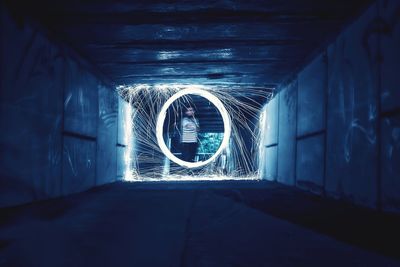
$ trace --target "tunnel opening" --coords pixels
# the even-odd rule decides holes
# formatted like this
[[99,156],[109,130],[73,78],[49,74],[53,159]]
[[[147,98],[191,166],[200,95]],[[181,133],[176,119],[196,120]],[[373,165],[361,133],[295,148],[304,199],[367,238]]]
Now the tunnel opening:
[[[260,143],[263,137],[264,128],[262,124],[264,120],[260,119],[262,106],[273,96],[272,88],[255,89],[249,88],[246,95],[234,93],[233,89],[228,87],[214,87],[195,84],[136,84],[128,86],[122,84],[116,88],[119,94],[124,101],[125,125],[124,129],[127,147],[125,151],[125,181],[210,181],[233,180],[260,180],[259,162],[260,154]],[[186,148],[184,123],[186,119],[185,113],[187,108],[192,108],[196,111],[196,115],[189,118],[194,118],[198,127],[194,133],[189,131],[188,135],[195,135],[196,143],[195,152],[191,160],[185,159]],[[163,113],[162,121],[158,120]]]

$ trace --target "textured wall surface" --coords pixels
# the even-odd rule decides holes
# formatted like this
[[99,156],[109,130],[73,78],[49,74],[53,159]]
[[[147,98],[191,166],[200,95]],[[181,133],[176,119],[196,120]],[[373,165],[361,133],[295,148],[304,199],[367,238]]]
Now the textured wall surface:
[[305,135],[325,129],[325,117],[326,71],[326,63],[323,55],[320,55],[304,68],[298,75],[298,101],[297,110],[298,108],[297,117],[297,136]]
[[[270,115],[268,143],[272,143],[274,135],[278,133],[278,182],[293,181],[290,166],[286,166],[291,153],[295,154],[296,172],[295,176],[296,186],[312,192],[346,200],[364,206],[400,213],[400,110],[400,81],[399,77],[400,61],[400,20],[398,15],[400,11],[400,2],[380,0],[374,3],[340,33],[334,41],[299,72],[292,83],[298,83],[297,94],[297,127],[296,150],[288,150],[291,123],[286,120],[288,112],[284,99],[288,97],[288,86],[282,88],[275,98],[280,99],[279,108],[279,126],[276,130],[271,128],[276,127],[275,117]],[[275,111],[273,102],[269,102],[265,107],[270,113]],[[271,163],[265,161],[264,166],[275,164],[274,157]]]
[[279,105],[279,97],[275,96],[263,109],[264,116],[262,125],[264,126],[264,130],[262,131],[260,143],[261,147],[260,152],[260,168],[259,172],[262,179],[266,179],[272,181],[277,179],[277,159],[278,125],[279,115],[278,117]]
[[373,207],[376,203],[376,186],[377,164],[376,154],[377,150],[377,87],[377,64],[376,59],[378,38],[374,32],[369,32],[372,22],[376,16],[376,5],[374,4],[358,19],[344,31],[328,49],[328,99],[327,166],[326,189],[328,194],[347,198],[357,203]]
[[127,157],[126,153],[128,153],[127,148],[128,141],[129,136],[127,130],[127,120],[129,119],[129,115],[130,109],[127,102],[119,98],[118,103],[119,108],[118,109],[118,127],[117,156],[118,154],[117,161],[117,174],[118,180],[125,176],[125,174],[127,167],[127,161],[124,159]]
[[380,67],[381,85],[381,95],[382,111],[389,111],[400,107],[400,80],[399,69],[400,55],[399,51],[400,43],[400,4],[398,0],[379,0],[379,14],[383,20],[382,25],[383,29],[379,36],[380,44],[380,57],[381,63]]
[[383,119],[381,123],[381,167],[382,195],[382,204],[384,209],[390,211],[400,211],[400,140],[400,113],[395,116]]
[[263,169],[261,169],[260,177],[267,180],[271,181],[275,181],[277,177],[277,146],[275,145],[273,146],[264,148],[264,153],[263,151],[264,156]]
[[97,156],[96,160],[97,164],[97,175],[96,184],[98,185],[107,183],[116,179],[117,165],[117,150],[116,143],[117,139],[118,111],[118,98],[114,92],[105,86],[99,86],[98,95],[99,93],[99,110],[97,134]]
[[50,40],[46,33],[38,30],[36,26],[27,22],[17,22],[5,9],[1,10],[1,55],[0,126],[1,130],[0,139],[0,206],[8,206],[78,192],[86,189],[98,184],[114,181],[116,177],[116,119],[117,114],[116,93],[109,87],[104,86],[100,80],[70,49]]
[[381,120],[381,145],[380,152],[381,162],[380,179],[382,187],[381,195],[382,199],[382,206],[384,210],[391,211],[400,212],[400,115],[400,77],[399,73],[400,65],[400,54],[399,50],[400,44],[400,2],[395,0],[389,1],[380,1],[379,9],[380,15],[383,19],[385,28],[380,37],[381,58],[380,73],[381,110],[383,113]]
[[266,146],[269,146],[275,144],[277,144],[278,140],[278,121],[279,117],[278,114],[279,102],[279,98],[280,97],[276,96],[266,105],[265,110],[265,130],[263,136],[263,140],[260,141]]
[[324,135],[316,135],[314,136],[308,137],[297,141],[296,169],[296,183],[298,187],[319,194],[323,193],[324,166]]
[[56,46],[50,43],[34,29],[27,26],[21,27],[3,10],[1,14],[1,61],[0,120],[0,207],[12,203],[18,203],[60,195],[62,155],[61,149],[62,111],[62,77],[64,58],[61,50]]
[[281,90],[279,98],[279,121],[278,152],[278,161],[277,180],[282,183],[291,185],[295,185],[295,176],[296,144],[296,121],[297,99],[297,82],[295,81]]
[[98,104],[98,88],[100,84],[98,80],[92,74],[87,72],[87,70],[81,68],[78,63],[72,60],[67,60],[65,66],[65,81],[64,104],[64,131],[78,133],[86,136],[95,137],[97,136],[97,120],[99,111]]
[[80,138],[64,136],[64,145],[63,149],[64,153],[63,162],[63,183],[62,190],[64,195],[83,191],[95,185],[96,175],[96,142],[92,140],[87,140]]

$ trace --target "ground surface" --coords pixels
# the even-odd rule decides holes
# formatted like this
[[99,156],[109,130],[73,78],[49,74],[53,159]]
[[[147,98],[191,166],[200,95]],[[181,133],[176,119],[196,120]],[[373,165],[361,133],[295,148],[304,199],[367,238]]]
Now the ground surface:
[[0,210],[0,266],[212,266],[400,266],[400,249],[389,242],[399,241],[399,217],[379,214],[334,201],[327,201],[291,188],[280,186],[272,183],[251,181],[239,182],[226,182],[208,182],[188,183],[117,183],[65,198],[46,201]]

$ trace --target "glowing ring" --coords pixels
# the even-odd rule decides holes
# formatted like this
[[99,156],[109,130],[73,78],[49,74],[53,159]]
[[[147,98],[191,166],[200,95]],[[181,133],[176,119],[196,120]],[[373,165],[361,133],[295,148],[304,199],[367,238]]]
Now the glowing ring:
[[[178,92],[168,99],[162,108],[159,114],[157,119],[156,130],[156,135],[158,144],[163,153],[172,161],[182,166],[189,168],[195,168],[203,166],[211,162],[228,146],[231,132],[231,121],[229,116],[222,102],[215,96],[209,92],[202,89],[194,88],[190,88],[188,89],[184,89]],[[195,162],[187,162],[180,159],[172,154],[166,145],[163,136],[163,127],[166,116],[167,110],[172,103],[179,98],[183,96],[189,94],[198,95],[205,98],[211,102],[217,108],[221,115],[223,120],[224,126],[224,136],[221,144],[217,151],[214,154],[214,155],[205,161]]]

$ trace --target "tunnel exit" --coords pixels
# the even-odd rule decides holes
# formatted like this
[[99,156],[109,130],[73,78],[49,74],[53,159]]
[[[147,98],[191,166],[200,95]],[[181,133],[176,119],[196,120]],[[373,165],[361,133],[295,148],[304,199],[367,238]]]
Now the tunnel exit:
[[125,102],[123,106],[125,116],[123,129],[127,144],[124,157],[126,159],[124,181],[164,181],[187,180],[237,180],[260,179],[260,175],[258,163],[260,142],[264,126],[260,124],[261,108],[273,96],[273,88],[248,88],[254,94],[250,97],[233,92],[232,88],[219,88],[194,84],[185,85],[173,84],[160,84],[156,85],[139,84],[128,86],[118,86],[117,91]]

